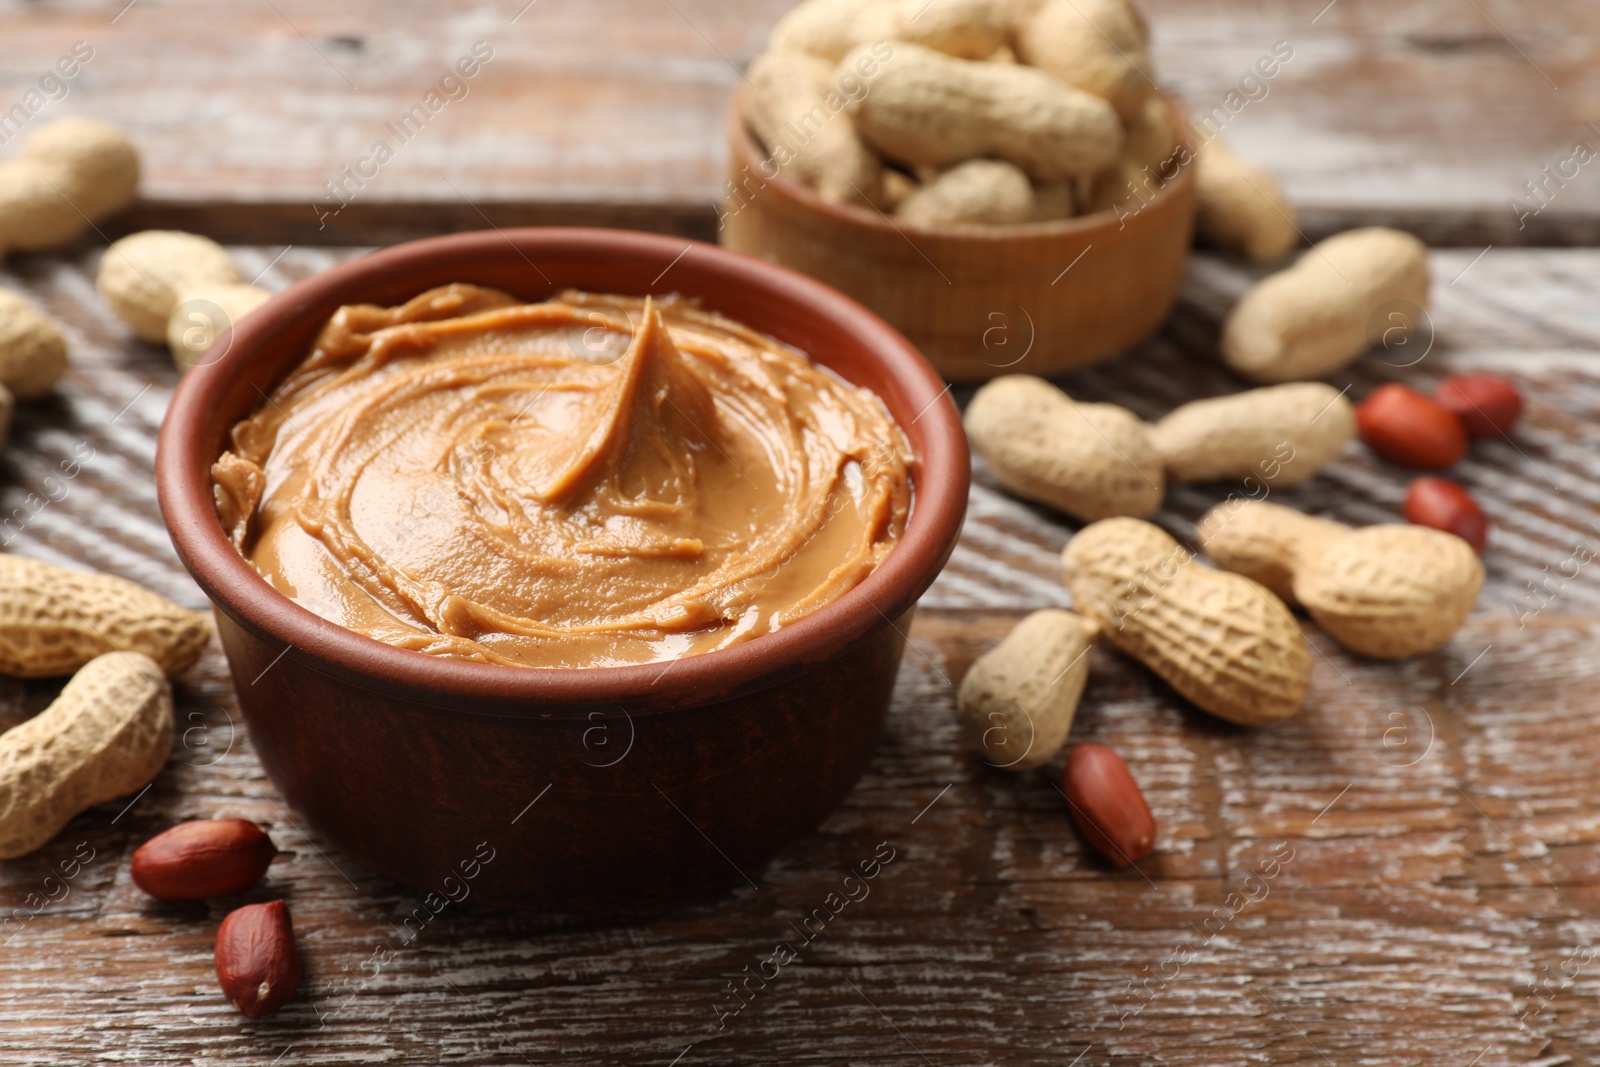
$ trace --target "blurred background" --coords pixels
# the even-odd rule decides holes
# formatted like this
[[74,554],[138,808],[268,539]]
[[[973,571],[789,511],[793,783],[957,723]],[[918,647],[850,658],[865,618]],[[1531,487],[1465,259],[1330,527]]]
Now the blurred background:
[[[175,225],[226,239],[355,243],[484,225],[480,210],[500,226],[542,221],[615,222],[710,236],[724,172],[727,99],[789,0],[510,0],[498,4],[276,0],[228,4],[175,0],[61,4],[10,0],[1,5],[0,106],[14,108],[79,41],[93,52],[76,77],[42,96],[39,119],[84,112],[125,127],[144,155],[146,207],[118,226]],[[1600,181],[1586,173],[1568,181],[1524,227],[1508,206],[1571,154],[1577,142],[1600,143],[1600,7],[1588,0],[1144,0],[1159,81],[1199,115],[1227,108],[1226,137],[1237,151],[1277,173],[1314,236],[1361,223],[1390,222],[1438,243],[1591,243],[1600,235]],[[389,132],[481,40],[493,56],[408,142]],[[313,207],[382,140],[395,150],[340,216],[321,229]],[[1253,63],[1281,41],[1294,51],[1276,78],[1250,80]]]

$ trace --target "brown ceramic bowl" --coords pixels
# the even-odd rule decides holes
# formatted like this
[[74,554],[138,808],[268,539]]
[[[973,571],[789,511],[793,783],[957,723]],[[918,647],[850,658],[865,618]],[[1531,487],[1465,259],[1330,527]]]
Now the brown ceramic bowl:
[[[806,273],[854,297],[906,334],[945,377],[958,382],[983,381],[1008,372],[1052,376],[1105,360],[1152,334],[1172,311],[1181,285],[1193,236],[1196,205],[1193,166],[1184,166],[1137,210],[1004,227],[954,226],[915,229],[868,208],[829,203],[804,185],[772,174],[763,150],[743,120],[736,100],[729,115],[730,189],[720,226],[724,246]],[[1169,99],[1177,130],[1187,129],[1181,110]]]
[[[214,604],[219,631],[254,747],[282,794],[327,836],[372,869],[418,887],[511,908],[584,909],[666,900],[743,883],[786,844],[813,829],[861,775],[884,721],[914,606],[948,559],[964,516],[970,466],[959,416],[939,377],[903,337],[860,305],[808,278],[702,243],[645,234],[582,229],[526,229],[462,234],[409,243],[361,257],[294,285],[237,325],[225,356],[185,376],[165,417],[156,464],[161,509],[181,559]],[[391,305],[450,281],[480,283],[535,301],[567,287],[635,295],[681,293],[793,346],[881,397],[914,446],[915,505],[902,541],[866,581],[814,615],[748,643],[667,664],[573,670],[517,668],[438,658],[392,647],[321,619],[273,590],[230,546],[212,507],[209,471],[232,426],[302,359],[312,338],[339,305],[362,302]]]

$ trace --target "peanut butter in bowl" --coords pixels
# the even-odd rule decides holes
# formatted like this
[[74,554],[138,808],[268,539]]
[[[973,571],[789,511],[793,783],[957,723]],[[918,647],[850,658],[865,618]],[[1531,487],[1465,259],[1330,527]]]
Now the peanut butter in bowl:
[[278,591],[333,622],[398,647],[441,656],[530,667],[597,667],[676,659],[757,638],[814,612],[859,584],[890,552],[903,532],[911,504],[910,447],[879,399],[776,341],[685,301],[566,292],[547,302],[527,305],[502,292],[461,284],[431,290],[398,307],[344,306],[331,318],[306,358],[252,416],[238,423],[212,471],[218,514],[235,547]]

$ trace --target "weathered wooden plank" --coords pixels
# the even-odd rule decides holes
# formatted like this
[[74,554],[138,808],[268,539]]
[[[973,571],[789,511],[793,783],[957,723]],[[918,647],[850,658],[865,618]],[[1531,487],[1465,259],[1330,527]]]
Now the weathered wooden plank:
[[[1531,237],[1546,243],[1593,244],[1600,188],[1571,157],[1578,142],[1600,149],[1597,113],[1583,98],[1594,90],[1592,58],[1600,28],[1595,7],[1573,0],[1537,6],[1421,0],[1397,4],[1374,0],[1143,0],[1153,28],[1158,76],[1177,89],[1196,117],[1208,115],[1235,147],[1275,171],[1318,231],[1364,222],[1395,221],[1439,243],[1511,243]],[[1294,53],[1275,78],[1246,80],[1252,65],[1281,41]],[[1441,218],[1470,218],[1473,233],[1450,237],[1434,229]],[[1541,201],[1525,185],[1546,180],[1544,166],[1558,172]],[[1514,215],[1506,205],[1518,197],[1527,209]]]

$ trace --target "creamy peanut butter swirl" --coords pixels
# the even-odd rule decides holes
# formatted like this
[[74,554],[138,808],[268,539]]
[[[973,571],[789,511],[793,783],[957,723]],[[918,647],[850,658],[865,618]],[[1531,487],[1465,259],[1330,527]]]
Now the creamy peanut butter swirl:
[[911,499],[908,446],[879,400],[763,335],[675,298],[655,301],[568,292],[545,304],[525,305],[497,291],[452,284],[397,307],[348,306],[334,314],[308,357],[232,435],[233,447],[212,467],[218,512],[236,547],[276,589],[332,621],[400,647],[438,655],[526,666],[581,667],[665,660],[715,649],[767,633],[817,610],[857,584],[881,562],[903,531]]

